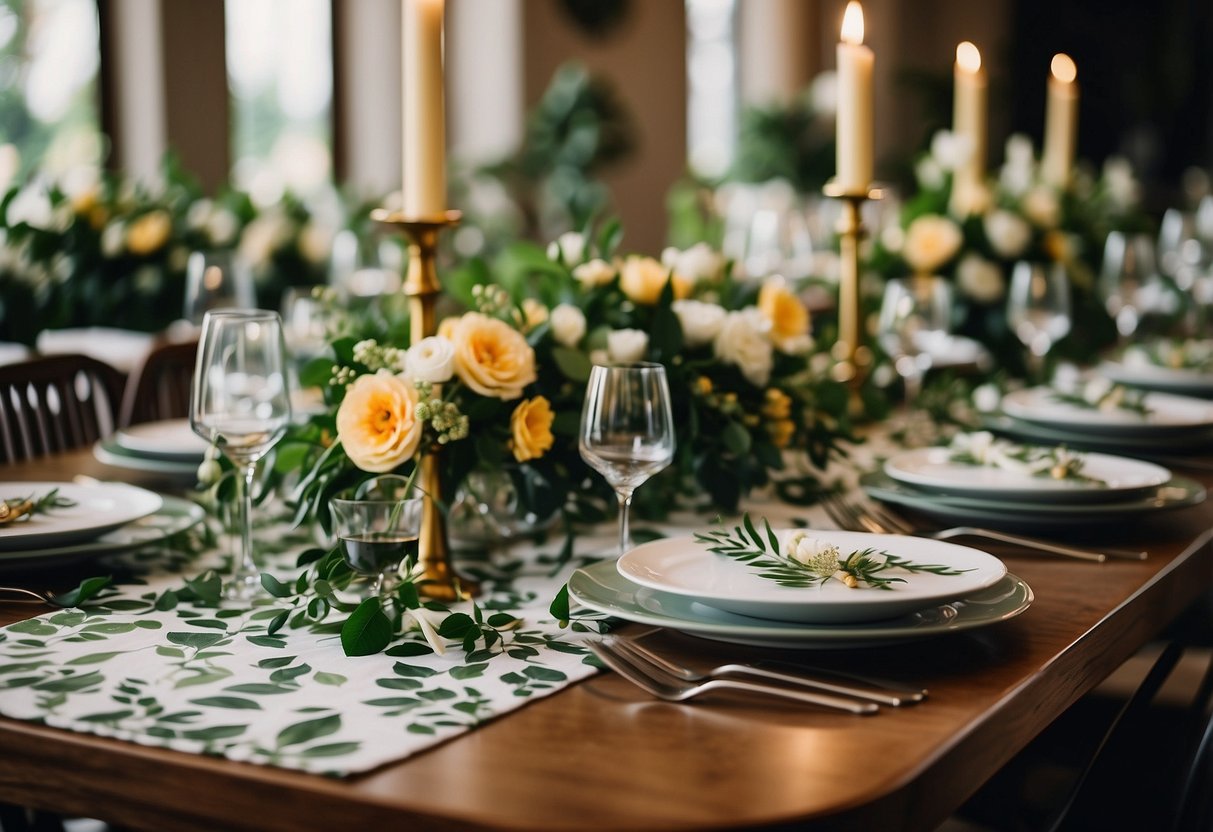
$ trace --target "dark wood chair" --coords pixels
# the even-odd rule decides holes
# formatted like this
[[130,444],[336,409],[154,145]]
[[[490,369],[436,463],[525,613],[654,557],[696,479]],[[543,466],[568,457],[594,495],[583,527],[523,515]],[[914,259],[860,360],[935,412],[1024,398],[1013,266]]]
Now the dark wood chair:
[[181,342],[162,342],[153,347],[140,365],[132,372],[120,410],[119,425],[123,427],[136,423],[186,417],[189,409],[191,381],[194,373],[198,341],[194,340]]
[[116,425],[118,408],[126,380],[118,370],[98,360],[81,355],[60,355],[37,358],[0,367],[0,462],[13,462],[85,446],[112,432]]

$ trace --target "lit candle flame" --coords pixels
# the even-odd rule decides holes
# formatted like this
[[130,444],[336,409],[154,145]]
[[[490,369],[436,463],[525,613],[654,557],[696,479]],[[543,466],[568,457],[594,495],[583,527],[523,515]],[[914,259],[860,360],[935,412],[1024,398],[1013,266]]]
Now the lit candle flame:
[[1073,83],[1076,79],[1077,71],[1075,62],[1067,55],[1063,53],[1058,53],[1053,58],[1051,62],[1051,73],[1057,80],[1063,83]]
[[981,56],[977,47],[971,42],[966,41],[959,43],[956,49],[956,61],[961,70],[970,73],[977,73],[981,67]]
[[853,45],[859,45],[863,43],[864,37],[864,21],[862,8],[858,0],[850,0],[845,11],[841,28],[841,40],[845,43]]

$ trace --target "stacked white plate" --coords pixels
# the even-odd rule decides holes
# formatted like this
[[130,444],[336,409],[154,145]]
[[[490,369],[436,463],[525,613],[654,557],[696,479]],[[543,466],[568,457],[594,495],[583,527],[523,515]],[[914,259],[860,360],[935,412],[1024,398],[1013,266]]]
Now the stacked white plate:
[[94,455],[101,461],[118,467],[188,479],[194,478],[207,449],[207,443],[191,430],[188,419],[176,419],[137,424],[119,430],[94,446]]
[[861,477],[861,485],[872,498],[906,507],[950,524],[969,524],[1021,530],[1066,528],[1095,523],[1105,524],[1150,513],[1192,505],[1204,499],[1205,489],[1195,481],[1177,477],[1160,465],[1129,458],[1099,453],[1081,453],[1083,479],[1056,479],[1021,471],[952,461],[953,452],[947,448],[923,448],[898,453],[886,461],[882,470]]
[[[1125,357],[1104,361],[1099,368],[1100,373],[1115,382],[1144,389],[1168,392],[1204,398],[1213,398],[1213,372],[1199,367],[1174,367],[1154,363],[1157,359],[1152,356],[1149,349],[1126,351]],[[1195,348],[1206,354],[1210,351],[1211,345],[1209,341],[1195,341],[1180,346],[1184,349]]]
[[83,484],[60,482],[0,482],[0,499],[41,498],[53,491],[72,504],[40,511],[24,519],[0,527],[0,568],[40,566],[135,548],[190,528],[204,517],[200,506],[183,500],[161,496],[141,488],[118,483]]
[[[943,565],[963,572],[950,576],[890,569],[881,575],[903,579],[886,590],[869,587],[850,588],[835,579],[810,587],[788,587],[762,575],[756,565],[709,551],[707,544],[690,536],[659,540],[636,547],[616,561],[605,561],[576,571],[568,584],[571,597],[588,608],[625,620],[672,629],[711,639],[762,646],[821,649],[877,646],[983,626],[1014,617],[1024,611],[1032,601],[1031,589],[991,555],[964,546],[917,538],[814,529],[811,536],[839,546],[842,555],[873,548],[917,563]],[[781,542],[792,531],[780,532]]]
[[1105,410],[1078,406],[1058,399],[1054,390],[1047,387],[1036,387],[1008,393],[1002,400],[1002,416],[989,419],[986,427],[1043,444],[1065,444],[1071,447],[1089,448],[1114,452],[1151,451],[1159,453],[1176,451],[1213,450],[1213,401],[1159,392],[1145,393],[1142,398],[1146,413],[1121,408]]

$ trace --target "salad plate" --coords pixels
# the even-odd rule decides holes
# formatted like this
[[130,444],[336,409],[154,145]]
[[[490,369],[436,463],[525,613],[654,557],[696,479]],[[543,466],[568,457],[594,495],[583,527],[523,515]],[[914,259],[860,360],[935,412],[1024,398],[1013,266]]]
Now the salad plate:
[[61,545],[97,537],[153,513],[161,507],[163,501],[159,495],[141,488],[119,483],[80,484],[67,482],[16,482],[3,484],[2,499],[27,498],[36,501],[53,491],[71,504],[42,510],[0,528],[0,551],[29,550]]
[[[712,544],[690,536],[671,537],[639,545],[621,556],[616,564],[620,575],[633,583],[725,611],[757,618],[806,623],[852,623],[894,618],[934,604],[984,589],[999,581],[1007,571],[1002,562],[989,554],[962,545],[913,537],[815,529],[810,534],[815,542],[836,547],[840,561],[857,552],[869,552],[875,561],[891,555],[909,563],[909,569],[895,566],[876,573],[893,581],[886,586],[874,586],[861,581],[853,587],[833,577],[818,578],[780,553],[768,553],[765,558],[744,559],[708,551]],[[791,570],[783,579],[772,578],[771,564]],[[781,548],[792,532],[780,532]],[[911,571],[915,566],[933,571]]]
[[1145,437],[1171,433],[1213,430],[1213,402],[1165,393],[1146,393],[1141,400],[1147,412],[1121,408],[1086,407],[1059,399],[1057,391],[1047,387],[1037,387],[1013,391],[1002,398],[1002,412],[1019,420],[1086,432],[1096,432],[1127,437]]
[[191,461],[195,464],[201,463],[209,444],[190,428],[188,419],[173,419],[135,424],[118,430],[113,437],[114,444],[130,454],[152,458]]
[[620,575],[613,561],[607,560],[576,570],[568,583],[569,596],[584,607],[619,619],[666,628],[712,640],[756,646],[798,649],[847,649],[875,647],[923,639],[987,626],[1013,618],[1026,611],[1033,601],[1033,592],[1023,580],[1008,573],[992,586],[951,601],[926,607],[901,617],[876,623],[831,625],[770,621],[739,615],[699,603],[687,597],[639,586]]
[[162,475],[173,479],[192,482],[196,481],[197,473],[201,459],[179,459],[155,457],[131,452],[119,445],[113,436],[94,443],[93,454],[97,460],[110,466],[147,473]]
[[1097,524],[1101,526],[1150,514],[1196,505],[1205,499],[1206,489],[1197,481],[1177,476],[1142,496],[1119,501],[1090,503],[1018,502],[969,496],[956,496],[925,492],[894,480],[881,470],[861,475],[860,487],[872,498],[905,507],[953,525],[974,524],[995,528],[1030,531],[1034,527],[1062,529],[1088,524]]
[[205,512],[200,505],[184,499],[164,495],[159,509],[139,519],[91,540],[71,544],[24,550],[0,551],[0,569],[33,568],[86,559],[96,556],[118,553],[140,548],[188,530],[204,520]]
[[971,464],[955,460],[957,450],[945,446],[914,449],[896,454],[885,462],[884,471],[891,479],[926,491],[1003,500],[1034,502],[1053,501],[1076,502],[1101,502],[1127,499],[1143,495],[1171,480],[1172,473],[1162,466],[1129,458],[1099,453],[1079,454],[1081,477],[1056,479],[1047,472],[1038,475],[1024,468]]

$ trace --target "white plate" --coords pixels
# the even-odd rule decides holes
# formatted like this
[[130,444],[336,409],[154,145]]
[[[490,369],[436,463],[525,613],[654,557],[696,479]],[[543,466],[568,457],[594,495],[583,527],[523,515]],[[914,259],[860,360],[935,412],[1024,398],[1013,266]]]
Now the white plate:
[[1013,618],[1026,610],[1033,600],[1032,590],[1022,580],[1010,573],[993,586],[947,603],[928,607],[896,619],[878,623],[842,625],[803,624],[761,620],[716,609],[683,597],[639,586],[620,576],[614,563],[608,560],[576,570],[568,583],[570,598],[587,608],[628,621],[675,630],[707,639],[755,646],[801,649],[853,649],[895,644],[985,626]]
[[929,358],[931,367],[937,369],[968,367],[985,367],[992,361],[991,357],[987,349],[979,342],[968,337],[936,332],[916,333],[914,339],[915,345],[924,351]]
[[199,460],[160,458],[146,456],[129,452],[117,444],[113,436],[95,443],[93,450],[94,457],[101,462],[115,467],[159,475],[193,485],[196,482]]
[[116,445],[131,453],[153,458],[186,459],[200,463],[208,447],[208,443],[191,429],[188,419],[174,419],[136,424],[119,430],[113,436]]
[[916,449],[898,453],[885,462],[884,470],[892,479],[926,490],[957,494],[969,494],[1015,501],[1031,501],[1054,500],[1072,502],[1124,500],[1162,485],[1171,479],[1171,471],[1158,465],[1128,458],[1097,453],[1082,454],[1082,474],[1100,482],[1062,480],[989,466],[973,465],[950,461],[953,451],[947,447]]
[[159,510],[89,541],[24,551],[0,552],[0,570],[42,568],[61,563],[82,560],[97,556],[118,553],[141,548],[192,528],[204,519],[206,513],[200,505],[184,499],[166,496]]
[[972,496],[962,497],[928,493],[897,482],[880,470],[862,475],[859,481],[865,492],[875,499],[901,505],[951,525],[971,524],[1001,529],[1031,531],[1046,528],[1057,530],[1113,527],[1117,524],[1136,522],[1141,516],[1195,505],[1205,500],[1206,490],[1199,482],[1181,477],[1173,477],[1168,483],[1141,496],[1121,501],[1096,503],[1018,502]]
[[1110,360],[1100,364],[1098,370],[1100,374],[1115,382],[1126,385],[1187,395],[1206,397],[1213,395],[1213,374],[1194,369],[1172,368],[1150,365],[1132,365]]
[[57,487],[59,496],[74,501],[74,505],[38,513],[29,518],[0,528],[0,551],[33,550],[93,538],[157,511],[163,502],[159,495],[141,488],[117,483],[102,483],[86,485],[58,482],[0,482],[0,498],[42,497]]
[[1142,435],[1213,428],[1213,402],[1164,393],[1147,393],[1142,400],[1149,412],[1144,414],[1125,409],[1103,410],[1081,407],[1056,400],[1053,389],[1044,386],[1011,392],[1002,399],[1002,411],[1008,415],[1021,420],[1119,435]]
[[[968,571],[956,576],[890,570],[883,575],[905,579],[886,590],[869,587],[850,588],[834,579],[812,587],[787,587],[760,575],[760,567],[708,551],[706,544],[689,535],[645,543],[622,555],[616,565],[621,575],[635,583],[670,594],[686,596],[705,605],[743,615],[783,621],[839,624],[889,619],[991,586],[1007,573],[1004,564],[991,555],[964,546],[919,538],[814,529],[811,536],[839,546],[842,555],[870,548],[923,564],[939,564]],[[780,532],[781,543],[791,532]]]

